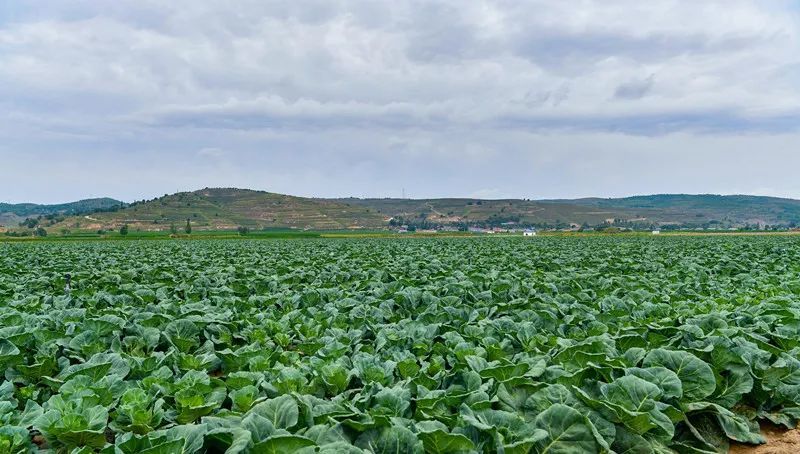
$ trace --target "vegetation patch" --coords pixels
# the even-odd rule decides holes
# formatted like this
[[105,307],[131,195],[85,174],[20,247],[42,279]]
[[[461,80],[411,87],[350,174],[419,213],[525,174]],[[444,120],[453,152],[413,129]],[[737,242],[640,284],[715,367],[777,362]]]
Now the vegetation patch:
[[361,239],[154,241],[51,241],[0,243],[0,452],[22,452],[45,449],[60,453],[282,452],[319,453],[515,453],[680,452],[713,453],[767,441],[758,424],[795,428],[800,417],[800,243],[792,236],[733,237],[607,236],[596,237]]

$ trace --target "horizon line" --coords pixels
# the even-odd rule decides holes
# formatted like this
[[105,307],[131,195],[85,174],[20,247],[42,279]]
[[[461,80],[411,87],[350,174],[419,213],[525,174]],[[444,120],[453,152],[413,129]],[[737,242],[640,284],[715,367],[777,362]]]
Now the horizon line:
[[193,193],[205,190],[235,190],[259,192],[299,198],[327,200],[344,200],[348,199],[363,200],[442,200],[449,199],[495,201],[514,200],[538,202],[566,202],[589,199],[612,200],[628,199],[639,197],[672,196],[696,196],[741,197],[753,197],[800,201],[800,198],[785,197],[750,193],[715,193],[711,192],[699,193],[671,192],[637,193],[621,196],[608,196],[588,195],[573,197],[539,198],[527,197],[501,197],[497,198],[487,197],[451,196],[418,197],[370,196],[343,196],[335,197],[314,195],[312,196],[296,195],[259,189],[236,187],[220,187],[207,187],[191,190],[181,190],[150,198],[136,199],[132,201],[127,201],[106,195],[102,196],[86,197],[68,201],[54,202],[39,202],[23,201],[19,202],[0,200],[0,205],[23,205],[28,204],[41,206],[50,205],[60,205],[100,199],[109,199],[128,204],[140,201],[155,200],[165,196],[170,196],[181,194]]

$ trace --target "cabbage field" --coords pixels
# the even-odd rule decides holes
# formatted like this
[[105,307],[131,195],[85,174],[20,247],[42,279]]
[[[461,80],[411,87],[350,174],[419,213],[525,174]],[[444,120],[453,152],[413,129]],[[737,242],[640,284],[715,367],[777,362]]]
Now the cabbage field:
[[792,237],[664,237],[229,240],[0,243],[0,453],[43,451],[62,453],[495,453],[724,453],[730,443],[762,444],[759,421],[794,428],[800,417],[800,241]]

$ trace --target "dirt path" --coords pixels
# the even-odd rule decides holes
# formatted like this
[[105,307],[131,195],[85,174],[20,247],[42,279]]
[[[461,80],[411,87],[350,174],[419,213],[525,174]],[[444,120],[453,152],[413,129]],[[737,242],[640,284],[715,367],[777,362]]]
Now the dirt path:
[[767,439],[767,443],[762,445],[756,446],[734,443],[731,444],[729,454],[795,454],[800,453],[800,430],[796,429],[792,430],[788,430],[782,427],[766,423],[761,425],[761,433]]
[[445,217],[445,215],[435,209],[433,205],[429,202],[426,202],[425,205],[427,205],[433,213],[441,217]]

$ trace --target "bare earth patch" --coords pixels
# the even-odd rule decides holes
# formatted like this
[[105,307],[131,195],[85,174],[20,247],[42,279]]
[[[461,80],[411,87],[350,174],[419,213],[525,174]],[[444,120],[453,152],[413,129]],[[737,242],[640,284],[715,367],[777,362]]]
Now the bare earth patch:
[[731,443],[729,453],[732,454],[793,454],[800,453],[800,430],[796,429],[788,430],[783,427],[765,423],[761,424],[761,433],[767,440],[766,444],[755,446],[736,443]]

